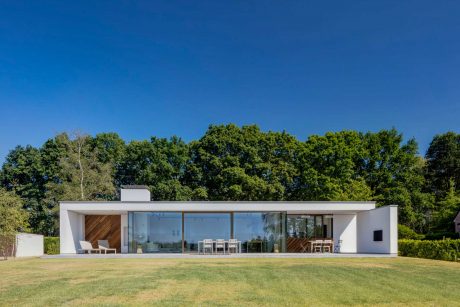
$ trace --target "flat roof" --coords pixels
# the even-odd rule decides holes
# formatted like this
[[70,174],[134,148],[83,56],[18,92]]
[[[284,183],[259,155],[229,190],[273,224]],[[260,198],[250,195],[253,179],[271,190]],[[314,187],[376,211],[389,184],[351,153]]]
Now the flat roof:
[[91,201],[87,202],[77,201],[62,201],[60,204],[60,210],[67,210],[84,214],[125,214],[129,211],[151,211],[174,212],[266,212],[283,211],[292,214],[340,214],[353,213],[370,210],[375,208],[375,202],[363,201],[364,202],[348,201],[337,202],[335,201],[151,201],[147,202],[131,201]]

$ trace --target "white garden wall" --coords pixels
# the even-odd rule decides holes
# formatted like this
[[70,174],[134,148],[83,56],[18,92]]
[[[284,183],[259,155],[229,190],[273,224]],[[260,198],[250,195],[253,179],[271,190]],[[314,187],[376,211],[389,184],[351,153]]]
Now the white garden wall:
[[44,239],[43,235],[30,234],[24,233],[20,233],[16,235],[16,257],[38,257],[44,255]]

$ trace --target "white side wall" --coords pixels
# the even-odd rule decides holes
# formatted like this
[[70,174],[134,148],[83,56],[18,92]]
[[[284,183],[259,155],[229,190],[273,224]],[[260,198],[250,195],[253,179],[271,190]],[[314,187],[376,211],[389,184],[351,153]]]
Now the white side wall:
[[75,254],[80,247],[79,241],[84,240],[85,232],[85,219],[83,214],[72,212],[62,208],[61,205],[60,216],[60,254]]
[[16,235],[16,257],[36,257],[44,255],[44,239],[43,235],[30,234],[24,233],[20,233]]
[[337,215],[333,214],[333,233],[334,245],[338,244],[339,240],[341,240],[340,247],[340,253],[357,253],[357,218],[356,214]]
[[[367,211],[359,212],[357,226],[358,224],[358,253],[371,253],[394,254],[398,253],[397,206],[386,206]],[[382,230],[383,237],[381,241],[373,241],[373,235],[375,230]]]

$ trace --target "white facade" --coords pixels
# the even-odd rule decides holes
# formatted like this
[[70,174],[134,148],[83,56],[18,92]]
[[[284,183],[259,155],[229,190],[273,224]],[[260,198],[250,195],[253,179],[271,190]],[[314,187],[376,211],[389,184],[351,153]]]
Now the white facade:
[[[122,201],[106,202],[60,202],[60,250],[62,254],[76,254],[79,248],[79,241],[85,239],[85,215],[120,215],[121,221],[121,251],[125,254],[128,250],[128,212],[271,212],[284,212],[288,214],[325,214],[333,216],[333,236],[334,242],[340,242],[340,253],[380,253],[397,254],[397,206],[375,208],[375,202],[288,202],[276,201],[238,202],[230,201],[226,202],[194,201],[179,202],[173,201],[150,201],[150,193],[137,187],[133,189],[121,189]],[[383,230],[383,241],[375,242],[373,236],[374,230]]]

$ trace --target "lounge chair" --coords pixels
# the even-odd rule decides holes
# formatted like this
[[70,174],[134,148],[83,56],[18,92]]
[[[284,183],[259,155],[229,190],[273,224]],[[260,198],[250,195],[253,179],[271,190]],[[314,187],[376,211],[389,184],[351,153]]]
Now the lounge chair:
[[103,250],[106,255],[107,253],[107,251],[113,251],[116,255],[116,248],[110,248],[108,241],[109,240],[98,240],[98,246],[102,253]]
[[79,241],[81,248],[80,250],[84,252],[82,253],[88,252],[90,255],[93,251],[101,253],[101,249],[97,248],[93,248],[91,242],[87,241]]

